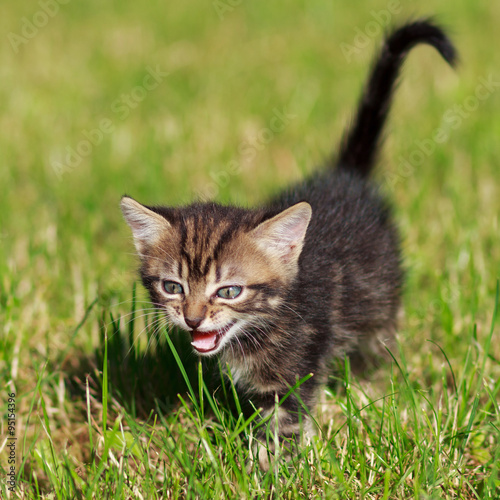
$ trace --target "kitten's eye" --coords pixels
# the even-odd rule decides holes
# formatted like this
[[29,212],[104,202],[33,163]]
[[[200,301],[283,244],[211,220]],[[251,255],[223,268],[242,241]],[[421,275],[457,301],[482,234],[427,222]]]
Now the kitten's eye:
[[183,292],[183,287],[179,283],[171,281],[164,281],[163,283],[163,287],[166,293],[171,294],[182,294]]
[[237,286],[227,286],[229,287],[224,287],[219,289],[216,293],[216,296],[225,299],[233,299],[237,297],[241,294],[242,288],[243,287]]

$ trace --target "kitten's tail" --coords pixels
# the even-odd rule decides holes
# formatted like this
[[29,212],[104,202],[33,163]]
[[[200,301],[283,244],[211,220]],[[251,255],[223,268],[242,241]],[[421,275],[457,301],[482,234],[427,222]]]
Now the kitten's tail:
[[336,163],[339,168],[358,171],[362,176],[367,176],[375,164],[382,131],[390,108],[391,100],[401,66],[408,52],[416,45],[423,43],[429,44],[438,50],[442,57],[453,67],[457,57],[455,48],[443,31],[429,20],[418,20],[393,31],[386,39],[380,54],[373,67],[365,90],[362,96],[355,119],[343,139],[340,150],[340,154]]

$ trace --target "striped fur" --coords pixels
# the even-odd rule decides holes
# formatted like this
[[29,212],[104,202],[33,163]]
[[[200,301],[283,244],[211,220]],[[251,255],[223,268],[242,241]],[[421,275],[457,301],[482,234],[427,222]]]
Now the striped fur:
[[[372,365],[382,358],[394,337],[403,279],[398,235],[388,205],[369,178],[397,76],[405,56],[414,45],[424,42],[433,45],[450,64],[455,54],[452,45],[441,30],[428,21],[417,21],[394,32],[387,40],[373,69],[355,121],[343,141],[337,169],[328,165],[309,179],[291,188],[261,208],[247,209],[210,203],[197,203],[184,207],[146,207],[128,197],[122,198],[122,210],[134,236],[135,245],[141,260],[141,276],[154,304],[164,311],[170,322],[191,333],[194,349],[201,355],[218,355],[228,364],[239,390],[266,414],[272,412],[278,399],[280,407],[277,417],[280,435],[285,439],[300,434],[300,423],[308,420],[303,408],[314,409],[318,385],[324,380],[329,362],[334,357],[350,355],[356,368]],[[295,394],[285,397],[292,386],[309,374],[314,375],[303,383]],[[261,449],[258,453],[260,463],[265,469],[269,464],[267,453]]]

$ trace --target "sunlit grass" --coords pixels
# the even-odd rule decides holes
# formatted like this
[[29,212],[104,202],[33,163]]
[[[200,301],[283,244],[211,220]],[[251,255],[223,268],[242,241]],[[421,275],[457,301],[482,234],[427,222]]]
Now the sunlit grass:
[[[461,56],[461,64],[454,72],[429,48],[416,49],[409,59],[395,100],[377,176],[394,204],[403,239],[407,280],[398,349],[393,364],[383,367],[368,380],[357,380],[341,362],[314,416],[318,423],[317,439],[303,446],[289,462],[281,460],[266,474],[248,465],[256,426],[262,425],[256,412],[243,417],[230,387],[217,387],[217,366],[200,366],[182,332],[167,334],[140,287],[134,288],[137,261],[117,204],[125,192],[146,203],[179,204],[209,191],[226,203],[254,204],[311,171],[332,151],[349,119],[381,35],[369,38],[367,46],[347,61],[340,44],[352,42],[388,3],[240,2],[220,19],[212,1],[176,5],[90,2],[61,3],[58,13],[15,51],[7,35],[21,32],[24,18],[31,20],[41,5],[17,2],[4,6],[0,23],[4,42],[0,50],[0,328],[0,375],[3,405],[8,392],[16,392],[17,422],[17,496],[29,498],[150,498],[209,497],[440,498],[499,498],[500,352],[496,298],[500,265],[500,146],[499,95],[496,87],[473,109],[457,114],[485,78],[500,81],[498,53],[500,5],[459,1],[444,7],[428,1],[402,6],[391,23],[420,15],[436,14],[450,29]],[[449,133],[417,167],[405,170],[405,160],[443,125]],[[265,142],[260,134],[278,108],[292,115],[284,130]],[[62,171],[54,167],[91,137],[94,143],[75,166]],[[0,497],[6,498],[5,425],[1,420]],[[154,71],[159,85],[145,90],[145,78]],[[231,161],[241,167],[235,175],[227,173]],[[256,150],[252,158],[241,154],[244,147]]]

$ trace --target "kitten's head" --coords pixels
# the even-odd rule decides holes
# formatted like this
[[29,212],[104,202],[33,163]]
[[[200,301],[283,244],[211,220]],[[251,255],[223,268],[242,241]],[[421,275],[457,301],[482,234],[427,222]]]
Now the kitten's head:
[[121,203],[123,214],[132,231],[136,249],[141,260],[141,276],[154,304],[162,309],[172,323],[191,333],[193,347],[199,353],[205,355],[215,354],[253,328],[265,328],[279,308],[286,291],[297,275],[298,261],[311,215],[311,206],[303,201],[283,211],[247,210],[210,203],[196,204],[182,208],[146,207],[129,197],[123,197]]

